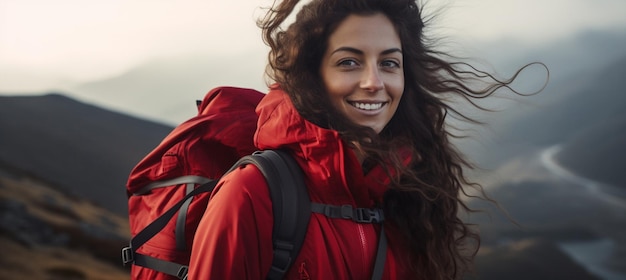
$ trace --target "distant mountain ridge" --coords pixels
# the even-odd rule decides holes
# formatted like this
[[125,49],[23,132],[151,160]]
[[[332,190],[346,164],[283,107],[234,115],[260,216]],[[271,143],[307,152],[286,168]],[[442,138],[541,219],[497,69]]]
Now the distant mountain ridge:
[[561,94],[561,99],[543,106],[528,113],[524,116],[511,122],[505,123],[501,128],[506,129],[504,141],[523,141],[529,144],[544,146],[563,144],[564,148],[557,157],[561,164],[584,176],[626,188],[626,179],[620,171],[626,169],[626,151],[623,147],[626,143],[626,90],[623,86],[623,80],[626,75],[626,56],[623,56],[602,70],[592,75],[580,75],[590,78],[589,82],[570,92],[561,92],[568,84],[558,84],[544,94]]
[[0,96],[0,164],[54,184],[67,193],[88,199],[115,213],[127,216],[127,205],[125,187],[127,177],[134,165],[154,147],[171,131],[172,127],[140,119],[79,102],[60,94],[54,93],[38,96]]

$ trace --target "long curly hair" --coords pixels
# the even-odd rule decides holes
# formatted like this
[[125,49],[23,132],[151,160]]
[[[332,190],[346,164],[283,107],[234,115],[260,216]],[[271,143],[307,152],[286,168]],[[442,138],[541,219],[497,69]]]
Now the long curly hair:
[[[319,126],[336,130],[346,142],[367,155],[366,162],[384,165],[392,178],[392,183],[385,195],[383,203],[386,215],[393,229],[398,231],[407,250],[409,267],[418,279],[458,279],[470,268],[480,243],[480,237],[472,226],[463,222],[458,215],[460,210],[472,211],[461,198],[461,194],[471,196],[464,190],[465,186],[476,187],[485,196],[480,185],[470,182],[462,170],[473,167],[450,142],[452,134],[446,124],[446,118],[451,113],[472,121],[443,101],[451,94],[470,100],[488,96],[501,87],[508,87],[514,78],[502,82],[466,63],[454,63],[443,60],[452,57],[429,46],[423,33],[424,25],[421,7],[413,0],[313,0],[301,7],[294,20],[285,30],[282,26],[289,21],[300,0],[284,0],[274,4],[257,24],[262,28],[264,41],[271,48],[266,74],[287,92],[295,107],[303,117]],[[354,124],[334,109],[325,91],[320,72],[320,65],[331,34],[344,19],[351,14],[371,15],[381,13],[387,16],[396,28],[402,44],[405,86],[401,102],[393,118],[380,134],[375,133],[372,129]],[[469,85],[472,80],[486,78],[493,78],[485,87],[474,89]],[[403,164],[399,151],[410,151],[410,165]]]

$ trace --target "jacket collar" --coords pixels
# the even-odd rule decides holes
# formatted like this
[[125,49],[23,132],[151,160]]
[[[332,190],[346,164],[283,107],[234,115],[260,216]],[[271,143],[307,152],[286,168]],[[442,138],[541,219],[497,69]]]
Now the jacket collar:
[[354,153],[349,147],[339,136],[338,132],[320,127],[304,119],[296,110],[287,94],[275,85],[259,104],[256,110],[259,117],[254,138],[256,147],[260,149],[288,149],[292,151],[309,180],[309,192],[313,201],[336,205],[349,204],[361,207],[369,207],[382,198],[386,186],[389,182],[384,172],[381,167],[376,167],[365,175]]

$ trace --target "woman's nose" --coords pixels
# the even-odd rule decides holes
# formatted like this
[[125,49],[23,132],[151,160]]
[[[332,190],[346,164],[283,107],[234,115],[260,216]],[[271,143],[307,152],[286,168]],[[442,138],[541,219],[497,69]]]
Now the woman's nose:
[[363,72],[363,76],[361,80],[361,88],[371,92],[376,92],[383,89],[384,85],[383,81],[381,77],[380,69],[375,66],[370,66],[372,67],[367,67],[366,71]]

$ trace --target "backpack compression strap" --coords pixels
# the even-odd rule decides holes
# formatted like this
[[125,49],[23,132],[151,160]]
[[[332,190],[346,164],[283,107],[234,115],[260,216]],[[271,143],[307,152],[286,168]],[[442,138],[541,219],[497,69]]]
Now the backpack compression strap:
[[[172,179],[153,182],[141,188],[132,195],[137,196],[149,194],[152,190],[177,185],[186,185],[186,195],[195,190],[197,185],[200,186],[215,180],[206,177],[194,175],[188,175],[184,176],[178,177]],[[185,230],[187,213],[193,197],[188,198],[184,204],[182,204],[178,213],[175,232],[176,240],[176,248],[181,251],[186,250]],[[206,190],[211,192],[212,188]],[[214,185],[217,182],[213,182]]]
[[264,150],[242,158],[235,166],[250,164],[256,165],[265,177],[269,187],[274,217],[273,234],[273,241],[274,249],[272,266],[268,274],[267,279],[282,279],[300,251],[307,229],[311,213],[311,204],[307,189],[304,182],[304,176],[300,167],[288,152],[279,150]]
[[[178,213],[175,232],[177,249],[182,251],[186,249],[185,232],[185,228],[188,208],[194,196],[213,190],[218,181],[200,176],[188,175],[166,180],[153,182],[142,188],[132,195],[144,195],[155,189],[160,188],[183,184],[186,185],[186,193],[185,197],[145,228],[132,238],[129,246],[122,249],[122,260],[124,265],[131,263],[135,265],[149,268],[176,277],[183,280],[188,271],[188,266],[142,254],[137,252],[137,249],[142,246],[165,227],[176,213]],[[200,186],[195,188],[196,184]]]
[[141,266],[146,267],[183,279],[186,275],[188,270],[187,266],[147,256],[136,252],[139,248],[164,228],[176,213],[183,207],[195,196],[199,194],[212,191],[218,180],[212,180],[198,187],[189,193],[176,204],[169,209],[158,218],[146,227],[131,239],[129,246],[122,249],[122,261],[124,265],[131,263]]

